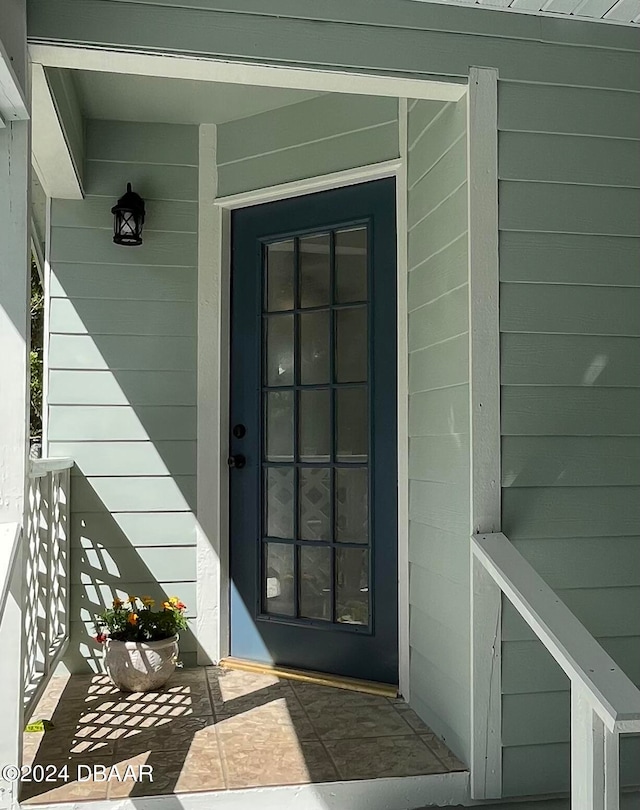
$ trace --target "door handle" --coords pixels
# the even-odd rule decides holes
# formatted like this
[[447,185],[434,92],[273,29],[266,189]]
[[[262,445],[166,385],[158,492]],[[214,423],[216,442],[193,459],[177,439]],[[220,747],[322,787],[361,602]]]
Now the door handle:
[[246,457],[242,454],[236,454],[228,457],[227,463],[230,468],[241,469],[246,466]]

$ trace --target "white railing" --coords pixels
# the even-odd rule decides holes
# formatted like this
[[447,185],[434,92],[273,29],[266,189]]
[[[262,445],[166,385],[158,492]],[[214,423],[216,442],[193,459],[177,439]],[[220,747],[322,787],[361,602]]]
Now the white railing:
[[472,536],[472,552],[571,680],[571,810],[619,810],[619,734],[640,732],[640,691],[610,657],[581,623],[517,550],[503,533]]
[[25,721],[28,719],[50,676],[65,650],[68,640],[69,592],[69,497],[70,471],[74,460],[66,458],[30,460],[28,475],[28,489],[23,549],[25,578],[23,588],[24,643],[23,680]]

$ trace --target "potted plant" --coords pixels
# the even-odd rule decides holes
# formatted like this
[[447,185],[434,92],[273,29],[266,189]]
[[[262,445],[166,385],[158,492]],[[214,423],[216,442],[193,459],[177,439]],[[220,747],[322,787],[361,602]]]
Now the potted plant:
[[125,601],[115,598],[111,607],[98,616],[96,622],[96,640],[104,645],[104,657],[105,669],[111,680],[119,689],[129,692],[143,692],[158,689],[168,681],[175,669],[178,658],[178,632],[187,628],[187,622],[184,613],[186,606],[175,596],[162,603],[161,609],[154,611],[154,600],[148,596],[139,597],[132,595]]

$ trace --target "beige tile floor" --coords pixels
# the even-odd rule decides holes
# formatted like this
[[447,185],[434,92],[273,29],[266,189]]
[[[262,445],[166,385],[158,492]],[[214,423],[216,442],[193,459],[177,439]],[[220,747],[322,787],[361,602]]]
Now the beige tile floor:
[[[21,800],[36,804],[61,801],[131,797],[202,791],[444,773],[466,769],[403,701],[281,679],[276,677],[210,667],[177,671],[163,691],[129,694],[118,691],[105,676],[80,676],[53,678],[31,720],[49,719],[54,726],[45,732],[25,733],[24,765],[43,766],[50,782],[22,782]],[[133,781],[142,764],[152,769],[153,780]],[[80,780],[101,767],[107,779]],[[68,770],[69,781],[57,779],[64,764]],[[42,778],[42,772],[34,767],[34,777]]]

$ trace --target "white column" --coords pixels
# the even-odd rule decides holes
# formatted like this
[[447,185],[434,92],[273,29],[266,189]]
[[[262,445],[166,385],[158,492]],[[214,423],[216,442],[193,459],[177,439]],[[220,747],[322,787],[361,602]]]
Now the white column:
[[[2,22],[0,49],[1,100],[13,99],[15,103],[5,109],[5,126],[0,128],[0,523],[23,523],[28,423],[28,344],[30,331],[28,298],[30,261],[29,240],[29,196],[30,124],[19,111],[19,101],[27,96],[26,23],[25,2],[0,0],[0,18]],[[19,552],[14,567],[14,573],[5,607],[0,617],[0,682],[2,689],[0,763],[20,765],[22,730],[22,605],[21,590],[23,581],[22,556]],[[0,810],[17,807],[16,782],[4,782],[0,777]]]
[[[469,233],[469,318],[471,474],[470,487],[470,534],[499,532],[501,523],[500,384],[498,227],[497,118],[497,69],[472,67],[470,71],[468,98],[468,211]],[[502,594],[499,588],[471,553],[471,763],[471,797],[475,799],[500,798],[502,794],[501,619]]]
[[[28,285],[29,273],[28,214],[29,123],[20,121],[10,122],[0,132],[0,523],[23,523],[28,423],[28,350],[29,330]],[[22,721],[22,612],[20,591],[23,580],[20,554],[15,563],[11,590],[0,623],[0,681],[3,690],[2,731],[0,738],[0,764],[20,764]],[[0,808],[10,808],[15,797],[10,791],[16,787],[0,781]]]

